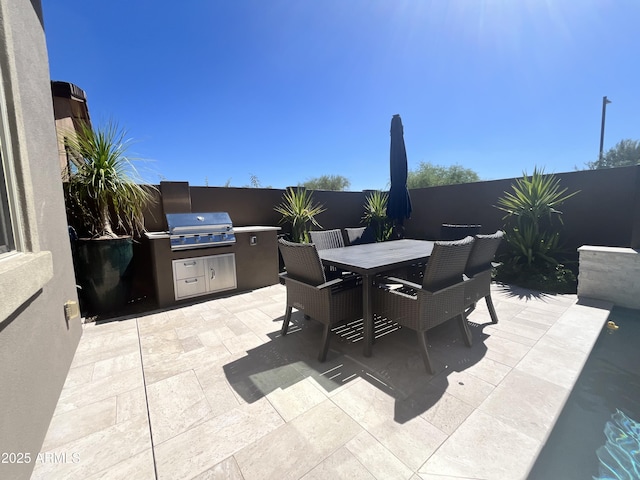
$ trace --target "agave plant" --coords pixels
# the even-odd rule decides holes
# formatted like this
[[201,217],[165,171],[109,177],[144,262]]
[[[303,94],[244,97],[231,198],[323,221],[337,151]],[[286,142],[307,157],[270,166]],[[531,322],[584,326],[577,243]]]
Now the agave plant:
[[508,257],[504,260],[513,265],[524,265],[541,269],[556,268],[559,264],[558,255],[561,250],[559,232],[555,220],[562,224],[562,212],[557,208],[564,202],[579,192],[567,193],[568,188],[561,188],[559,179],[552,175],[545,175],[543,170],[535,168],[533,174],[529,177],[524,173],[522,179],[517,179],[512,192],[505,192],[504,196],[498,199],[496,207],[507,213],[503,219],[507,221],[505,228],[505,237],[509,248]]
[[126,132],[113,122],[109,122],[105,126],[95,129],[85,123],[81,124],[77,132],[67,138],[66,146],[73,165],[67,189],[67,197],[70,210],[81,216],[80,220],[94,237],[117,237],[114,228],[127,234],[134,234],[144,230],[143,209],[153,198],[153,187],[141,185],[133,160],[127,153],[132,141],[126,138]]
[[312,192],[302,188],[288,188],[283,195],[283,200],[281,204],[274,208],[282,217],[279,223],[290,223],[292,241],[300,243],[309,243],[309,230],[311,225],[322,228],[315,218],[315,216],[325,211],[322,205],[313,205]]
[[386,212],[388,198],[388,194],[380,191],[374,191],[367,196],[364,207],[366,212],[362,218],[362,222],[374,231],[375,237],[377,242],[388,240],[392,232],[392,224],[387,217]]

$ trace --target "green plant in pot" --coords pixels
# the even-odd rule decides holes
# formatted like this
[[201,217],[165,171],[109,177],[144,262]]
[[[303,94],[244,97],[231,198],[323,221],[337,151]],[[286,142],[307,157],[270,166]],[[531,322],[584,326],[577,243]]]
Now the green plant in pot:
[[127,154],[132,142],[115,122],[109,122],[102,127],[94,128],[84,122],[76,132],[69,135],[66,140],[66,147],[72,166],[65,193],[69,222],[87,237],[76,241],[74,247],[77,280],[81,288],[81,296],[87,309],[93,313],[103,313],[121,308],[129,299],[132,277],[133,237],[144,231],[144,210],[147,204],[153,200],[155,187],[140,184],[133,158]]
[[362,218],[362,222],[373,231],[376,241],[379,242],[388,240],[391,236],[393,225],[386,215],[386,211],[388,199],[388,194],[380,191],[375,191],[369,193],[365,201],[365,213]]
[[504,196],[498,199],[496,207],[507,213],[502,219],[506,221],[505,228],[506,252],[499,257],[502,263],[497,270],[496,279],[539,290],[563,293],[575,292],[576,280],[572,271],[566,268],[562,261],[563,251],[560,239],[560,227],[562,223],[562,213],[558,208],[562,203],[580,192],[567,193],[567,188],[561,188],[559,179],[552,175],[545,175],[543,170],[535,168],[531,177],[525,174],[512,185],[512,192],[505,192]]
[[299,243],[309,243],[309,232],[311,225],[322,228],[315,218],[315,216],[325,211],[322,205],[316,204],[314,205],[311,191],[301,188],[293,188],[289,187],[283,195],[283,199],[282,203],[274,208],[276,212],[280,213],[282,216],[280,223],[291,223],[291,241]]

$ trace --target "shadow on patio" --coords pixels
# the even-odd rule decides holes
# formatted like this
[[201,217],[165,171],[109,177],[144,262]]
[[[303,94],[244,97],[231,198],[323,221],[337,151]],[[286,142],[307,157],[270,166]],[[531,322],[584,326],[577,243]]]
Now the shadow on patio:
[[[437,369],[436,375],[431,375],[426,372],[419,352],[415,333],[378,318],[376,322],[376,341],[371,358],[365,358],[362,353],[362,321],[353,322],[334,328],[327,362],[318,363],[317,356],[322,330],[321,324],[312,320],[304,320],[300,311],[292,314],[292,321],[288,335],[283,337],[279,331],[268,334],[270,341],[247,351],[247,355],[223,366],[227,380],[232,387],[247,403],[251,403],[279,389],[284,390],[309,377],[329,395],[358,378],[365,380],[395,400],[394,421],[404,423],[426,412],[439,401],[449,385],[448,375],[452,372],[461,372],[476,364],[485,356],[487,349],[483,341],[489,336],[482,331],[485,325],[470,323],[474,342],[471,348],[465,347],[455,322],[451,321],[430,330],[428,335],[430,352]],[[273,320],[279,329],[283,318]]]

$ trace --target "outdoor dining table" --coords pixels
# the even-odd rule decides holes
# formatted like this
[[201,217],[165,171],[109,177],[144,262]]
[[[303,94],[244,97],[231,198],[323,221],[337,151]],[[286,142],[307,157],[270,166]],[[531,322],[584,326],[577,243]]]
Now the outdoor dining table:
[[430,241],[406,239],[319,250],[318,253],[323,264],[362,275],[363,285],[363,331],[364,341],[363,354],[367,357],[371,356],[372,346],[374,335],[374,323],[372,307],[372,299],[373,277],[379,273],[410,265],[422,260],[428,259],[433,249],[434,242]]

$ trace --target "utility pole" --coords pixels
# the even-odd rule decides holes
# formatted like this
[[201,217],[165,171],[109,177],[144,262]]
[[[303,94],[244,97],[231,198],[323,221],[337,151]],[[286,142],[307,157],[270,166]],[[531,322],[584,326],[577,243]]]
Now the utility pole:
[[600,144],[599,155],[599,159],[601,160],[603,155],[604,137],[605,127],[606,105],[612,102],[608,100],[607,96],[603,96],[602,107],[602,112],[601,129]]

